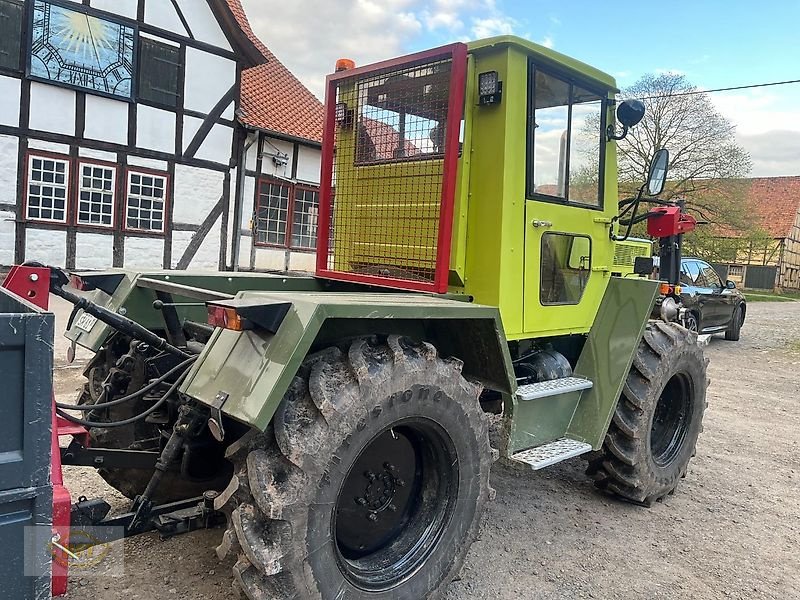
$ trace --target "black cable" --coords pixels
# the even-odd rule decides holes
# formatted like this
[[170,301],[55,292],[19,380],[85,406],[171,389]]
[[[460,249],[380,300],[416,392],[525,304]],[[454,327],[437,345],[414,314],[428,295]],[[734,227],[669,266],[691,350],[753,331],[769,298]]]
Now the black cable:
[[188,369],[172,385],[162,397],[150,408],[136,416],[122,421],[110,422],[94,422],[76,418],[69,415],[57,408],[56,413],[63,418],[72,423],[84,426],[90,428],[117,428],[127,426],[142,420],[154,412],[163,405],[172,393],[174,393],[188,374]]
[[[90,412],[100,409],[110,408],[140,397],[162,383],[177,371],[195,361],[197,357],[193,357],[179,364],[169,371],[136,392],[109,402],[99,402],[89,405],[73,405],[60,403],[56,403],[56,407],[63,410],[73,411]],[[106,395],[105,389],[100,396],[101,399]]]
[[795,80],[790,80],[774,82],[736,86],[704,90],[696,90],[650,96],[636,99],[643,100],[665,98],[713,93],[765,87],[800,83],[800,79]]

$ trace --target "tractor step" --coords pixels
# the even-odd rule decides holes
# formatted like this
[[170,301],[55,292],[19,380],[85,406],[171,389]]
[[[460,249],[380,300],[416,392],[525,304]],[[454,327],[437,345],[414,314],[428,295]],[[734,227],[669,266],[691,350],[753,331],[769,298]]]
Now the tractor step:
[[574,377],[567,377],[565,378],[557,379],[520,386],[517,390],[517,396],[520,401],[528,401],[551,396],[566,394],[572,392],[577,392],[592,388],[593,384],[591,380]]
[[539,470],[565,460],[579,456],[592,450],[592,445],[567,438],[561,438],[561,439],[527,450],[513,454],[510,458],[515,461],[525,463],[531,466],[533,470]]

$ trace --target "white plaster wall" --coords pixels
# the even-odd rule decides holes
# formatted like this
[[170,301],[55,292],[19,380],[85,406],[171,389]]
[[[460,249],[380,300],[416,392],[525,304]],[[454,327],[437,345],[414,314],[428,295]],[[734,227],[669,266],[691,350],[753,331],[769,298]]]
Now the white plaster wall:
[[256,248],[255,268],[261,270],[275,270],[282,271],[286,269],[286,251],[284,250],[271,248]]
[[297,179],[301,181],[317,184],[318,185],[320,181],[321,153],[320,149],[304,146],[299,146],[298,159]]
[[[203,242],[188,266],[187,269],[207,271],[219,271],[219,259],[221,236],[221,216],[215,223],[212,229],[205,238]],[[177,268],[178,264],[195,233],[193,232],[174,232],[173,237],[172,268]]]
[[[292,143],[287,142],[271,138],[267,138],[263,146],[262,153],[262,173],[266,175],[282,178],[291,178],[293,159],[293,153],[294,149]],[[281,159],[287,163],[282,166],[276,166],[273,159],[279,150],[285,158]]]
[[64,144],[54,143],[30,138],[28,145],[30,150],[38,150],[68,155],[70,151],[70,145]]
[[29,261],[36,261],[59,267],[64,267],[66,264],[66,231],[50,230],[28,229],[26,233],[25,259]]
[[14,262],[15,236],[15,214],[10,212],[0,211],[0,266],[11,266]]
[[198,130],[202,126],[203,120],[192,116],[184,116],[183,127],[182,154],[184,154],[191,143]]
[[137,12],[138,0],[91,0],[91,7],[96,9],[105,11],[126,17],[135,20],[137,16]]
[[173,215],[173,223],[201,224],[212,209],[216,205],[223,193],[224,173],[182,165],[175,165],[175,191]]
[[53,85],[31,82],[30,116],[30,129],[75,136],[76,92]]
[[178,0],[178,4],[192,32],[197,40],[202,41],[227,50],[232,49],[207,3],[196,0]]
[[137,146],[143,148],[174,154],[175,150],[175,140],[176,118],[175,113],[139,104],[137,111]]
[[[147,0],[145,3],[145,22],[159,28],[174,32],[184,36],[188,37],[188,33],[182,23],[171,1],[169,0]],[[116,0],[107,0],[110,2],[116,2]],[[201,4],[195,0],[194,3]]]
[[250,269],[250,264],[250,260],[252,244],[252,238],[248,236],[242,236],[240,249],[239,264],[240,268]]
[[225,94],[236,82],[237,65],[234,61],[205,52],[195,48],[187,47],[186,51],[185,100],[185,108],[208,114]]
[[161,268],[163,264],[164,240],[159,238],[129,237],[125,238],[124,253],[124,264],[125,268]]
[[86,114],[84,134],[84,138],[106,141],[122,145],[128,145],[128,122],[129,104],[122,101],[86,94]]
[[21,80],[10,77],[0,76],[0,124],[9,126],[18,127],[19,121],[21,98]]
[[113,235],[90,233],[82,233],[80,232],[76,234],[76,268],[81,269],[100,270],[112,267],[113,263]]
[[168,168],[168,163],[164,161],[140,157],[133,155],[128,155],[128,165],[136,167],[151,169],[159,171],[166,172]]
[[224,165],[229,165],[232,157],[232,148],[234,131],[233,128],[217,124],[214,125],[195,155],[196,158],[206,160]]
[[256,181],[254,177],[245,177],[244,195],[242,201],[242,216],[241,229],[251,229],[251,222],[254,218],[256,186]]
[[290,261],[289,270],[294,271],[315,272],[316,268],[316,253],[296,252],[290,252]]
[[[258,149],[258,142],[256,139],[255,142],[251,144],[247,150],[246,157],[245,165],[247,170],[255,171],[257,165]],[[248,145],[253,139],[251,134],[247,139]]]
[[79,148],[78,151],[80,157],[115,163],[117,162],[117,155],[116,153],[87,148]]
[[12,204],[13,205],[17,204],[17,177],[18,155],[18,138],[14,136],[0,136],[0,203]]

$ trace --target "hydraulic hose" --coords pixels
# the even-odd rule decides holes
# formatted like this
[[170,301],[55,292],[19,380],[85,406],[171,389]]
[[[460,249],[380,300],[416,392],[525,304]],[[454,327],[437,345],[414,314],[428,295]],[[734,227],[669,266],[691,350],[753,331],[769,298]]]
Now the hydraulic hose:
[[[96,410],[100,410],[110,408],[138,398],[159,385],[175,373],[194,362],[197,357],[192,357],[179,364],[166,373],[135,392],[126,396],[107,402],[99,402],[89,405],[73,405],[60,403],[56,403],[56,407],[63,410],[70,411],[92,412]],[[105,398],[106,391],[104,390],[99,398]]]

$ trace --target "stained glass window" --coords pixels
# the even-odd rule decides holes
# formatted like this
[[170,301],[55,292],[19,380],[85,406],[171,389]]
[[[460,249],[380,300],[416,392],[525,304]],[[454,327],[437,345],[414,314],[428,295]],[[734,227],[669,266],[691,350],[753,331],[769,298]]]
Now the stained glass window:
[[29,159],[27,206],[26,214],[28,219],[65,223],[67,219],[66,215],[67,193],[69,182],[69,164],[67,160],[31,155]]
[[32,78],[79,88],[94,93],[131,100],[133,96],[133,80],[135,53],[136,30],[133,26],[88,14],[79,5],[68,7],[44,0],[34,0],[32,13],[31,34],[31,46],[29,58],[29,73]]

